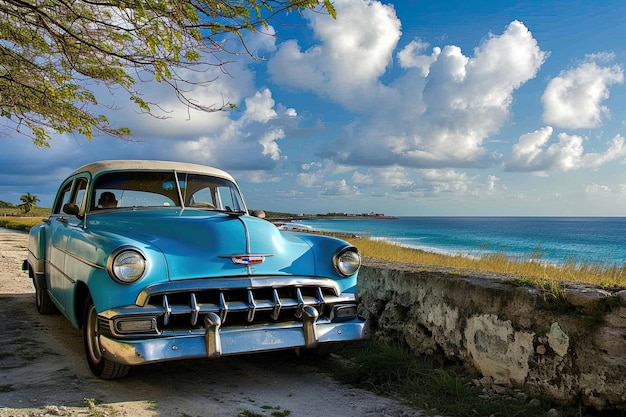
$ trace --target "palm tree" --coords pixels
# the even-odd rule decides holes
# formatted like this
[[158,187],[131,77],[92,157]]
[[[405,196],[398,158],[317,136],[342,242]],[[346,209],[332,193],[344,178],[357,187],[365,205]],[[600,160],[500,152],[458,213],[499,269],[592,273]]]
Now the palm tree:
[[23,202],[19,206],[24,212],[25,214],[30,212],[36,205],[36,203],[40,201],[40,200],[37,196],[33,195],[31,195],[29,191],[27,194],[21,196],[19,200]]

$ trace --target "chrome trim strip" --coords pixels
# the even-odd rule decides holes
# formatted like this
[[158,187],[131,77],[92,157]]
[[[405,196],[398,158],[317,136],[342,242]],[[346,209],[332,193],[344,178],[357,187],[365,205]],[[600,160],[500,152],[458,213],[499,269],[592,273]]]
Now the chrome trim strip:
[[257,307],[256,303],[254,299],[254,296],[251,290],[247,290],[248,304],[248,309],[247,320],[250,324],[251,323],[253,322]]
[[106,266],[99,265],[81,257],[67,250],[56,245],[52,246],[57,250],[91,267],[99,269],[106,269]]
[[304,305],[304,301],[301,290],[300,288],[296,288],[297,306],[296,310],[295,315],[297,318],[301,318],[302,316]]
[[135,302],[136,306],[144,306],[149,298],[156,295],[163,295],[168,293],[183,292],[197,292],[209,290],[247,289],[264,288],[299,287],[324,287],[332,290],[336,296],[340,296],[340,290],[339,285],[335,280],[328,278],[305,277],[299,276],[264,276],[261,277],[209,278],[169,282],[156,284],[144,288],[138,295]]
[[200,311],[200,307],[198,306],[197,301],[196,294],[192,292],[191,297],[191,306],[192,312],[191,321],[191,325],[194,326],[196,325],[198,320]]
[[163,317],[164,325],[166,326],[169,324],[172,311],[170,304],[169,306],[169,301],[167,296],[166,294],[163,298]]
[[274,307],[271,314],[271,318],[274,320],[277,320],[280,314],[281,309],[282,305],[278,292],[278,291],[275,287],[273,290],[273,297]]
[[326,303],[325,298],[322,291],[321,287],[318,287],[317,290],[317,299],[318,299],[320,303],[324,304]]
[[[237,217],[237,218],[242,225],[244,230],[245,237],[246,243],[246,254],[250,253],[251,248],[249,231],[246,223],[241,217]],[[250,275],[252,274],[252,268],[250,264],[247,264],[246,267],[247,274]]]
[[222,321],[225,321],[228,313],[229,306],[226,302],[224,293],[222,292],[221,292],[219,297],[220,317]]
[[45,260],[45,264],[48,265],[48,271],[52,268],[65,278],[73,284],[75,283],[75,280],[69,276],[62,270],[48,260]]
[[[108,319],[113,319],[122,316],[153,315],[164,315],[168,310],[162,306],[158,305],[148,305],[144,307],[133,305],[128,305],[104,311],[98,314]],[[247,311],[248,308],[247,303],[233,302],[228,302],[224,300],[222,295],[220,304],[202,303],[197,303],[198,311],[201,315],[211,312],[220,313],[220,311],[224,313],[221,317],[223,322],[227,312],[238,312]],[[264,310],[275,311],[279,312],[286,308],[295,308],[299,305],[294,299],[278,299],[279,303],[271,306],[261,306]],[[330,305],[345,303],[356,303],[356,299],[355,295],[351,293],[343,294],[339,297],[326,297],[325,304]],[[175,310],[171,305],[169,310],[171,314],[193,314],[196,309],[191,302],[189,305],[178,305]],[[320,304],[316,302],[305,303],[311,305]],[[261,308],[257,304],[257,309]]]

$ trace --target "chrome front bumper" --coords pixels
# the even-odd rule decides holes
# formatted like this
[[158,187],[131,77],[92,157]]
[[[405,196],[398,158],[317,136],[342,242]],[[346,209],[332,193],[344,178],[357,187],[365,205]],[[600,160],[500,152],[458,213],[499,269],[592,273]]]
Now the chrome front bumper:
[[204,331],[184,335],[136,340],[120,340],[101,335],[100,340],[103,356],[110,361],[127,365],[136,365],[180,359],[203,358],[217,358],[221,356],[295,348],[313,348],[322,343],[359,340],[369,338],[369,327],[367,322],[358,318],[342,322],[318,321],[317,312],[313,307],[304,311],[302,322],[295,322],[222,328],[219,316],[215,314],[206,317]]

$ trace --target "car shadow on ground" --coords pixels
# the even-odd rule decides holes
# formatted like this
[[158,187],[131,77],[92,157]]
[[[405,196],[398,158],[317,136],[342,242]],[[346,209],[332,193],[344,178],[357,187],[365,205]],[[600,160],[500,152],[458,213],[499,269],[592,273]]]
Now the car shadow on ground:
[[183,360],[134,367],[126,378],[112,381],[101,380],[90,373],[85,357],[81,330],[75,329],[61,314],[41,315],[36,311],[34,293],[22,294],[0,295],[0,326],[0,411],[4,408],[22,409],[54,406],[85,407],[87,399],[141,415],[205,415],[236,416],[243,410],[258,412],[265,410],[290,410],[303,404],[317,404],[322,409],[325,391],[336,391],[337,383],[311,366],[310,359],[300,359],[293,350],[226,357],[212,360],[206,359]]

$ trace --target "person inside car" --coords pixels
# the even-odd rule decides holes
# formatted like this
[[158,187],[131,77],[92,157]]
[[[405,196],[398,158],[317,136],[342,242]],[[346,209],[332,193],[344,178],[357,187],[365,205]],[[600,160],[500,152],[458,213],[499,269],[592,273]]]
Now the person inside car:
[[118,203],[114,193],[110,192],[103,192],[100,196],[98,203],[99,207],[104,208],[116,208]]

